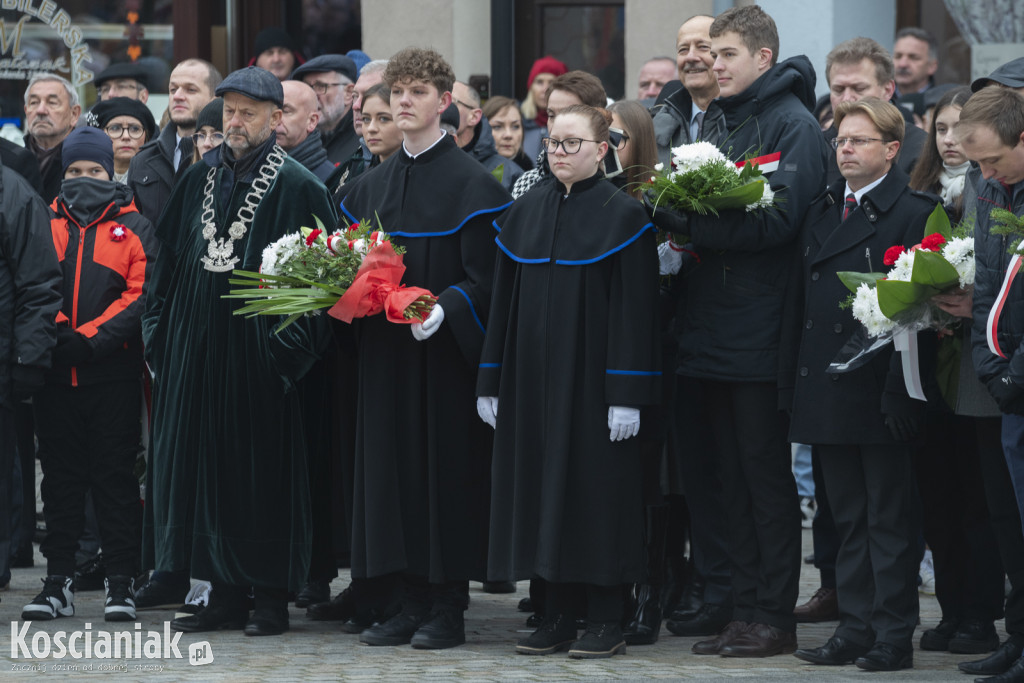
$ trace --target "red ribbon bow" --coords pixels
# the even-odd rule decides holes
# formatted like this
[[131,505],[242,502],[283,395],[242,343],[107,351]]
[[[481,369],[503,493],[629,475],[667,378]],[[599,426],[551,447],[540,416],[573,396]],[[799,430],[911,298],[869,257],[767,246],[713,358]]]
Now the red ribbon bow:
[[421,296],[433,296],[428,290],[416,287],[407,287],[400,284],[405,269],[402,256],[395,253],[390,243],[386,242],[372,249],[363,260],[352,284],[338,301],[327,313],[333,317],[349,324],[353,319],[373,315],[384,311],[389,322],[407,324],[419,321],[415,318],[405,319],[404,311]]

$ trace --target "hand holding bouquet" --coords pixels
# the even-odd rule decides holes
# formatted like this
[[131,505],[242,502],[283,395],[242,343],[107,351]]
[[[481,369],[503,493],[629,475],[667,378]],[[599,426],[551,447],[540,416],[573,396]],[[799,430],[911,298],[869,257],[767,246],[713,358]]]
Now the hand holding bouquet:
[[236,315],[282,315],[286,317],[275,329],[279,332],[303,315],[316,314],[326,308],[330,316],[346,321],[384,312],[390,322],[403,323],[422,322],[436,302],[436,298],[426,289],[406,287],[400,284],[405,268],[402,262],[403,249],[392,244],[388,234],[371,226],[366,220],[328,234],[319,218],[314,217],[317,228],[301,227],[298,232],[288,234],[265,248],[259,273],[235,269],[230,284],[239,286],[223,297],[246,300],[246,304],[235,311]]

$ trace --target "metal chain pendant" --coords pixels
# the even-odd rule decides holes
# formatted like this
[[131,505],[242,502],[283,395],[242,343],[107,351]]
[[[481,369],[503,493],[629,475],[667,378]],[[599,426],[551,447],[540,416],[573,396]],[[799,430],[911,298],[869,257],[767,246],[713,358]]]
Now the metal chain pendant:
[[259,203],[274,181],[287,154],[281,147],[275,145],[260,170],[259,175],[252,184],[228,230],[228,237],[216,238],[217,227],[214,221],[215,213],[213,206],[216,168],[211,168],[207,175],[201,217],[203,239],[208,240],[207,255],[200,258],[205,269],[212,272],[227,272],[233,270],[241,257],[234,255],[234,242],[243,238],[253,219]]

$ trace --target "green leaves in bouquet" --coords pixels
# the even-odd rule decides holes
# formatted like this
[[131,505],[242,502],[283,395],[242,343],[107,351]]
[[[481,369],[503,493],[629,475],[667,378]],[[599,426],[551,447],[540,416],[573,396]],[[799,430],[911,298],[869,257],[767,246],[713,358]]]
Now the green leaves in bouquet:
[[762,196],[764,190],[765,180],[762,176],[739,187],[725,191],[713,197],[709,197],[703,200],[705,205],[712,209],[717,214],[718,209],[741,208],[758,201]]
[[955,268],[944,259],[940,254],[919,248],[914,255],[914,264],[910,282],[894,280],[882,280],[878,282],[878,298],[880,311],[889,319],[895,319],[903,312],[959,284],[959,276]]
[[923,236],[939,233],[947,242],[951,240],[952,236],[952,229],[950,221],[941,203],[937,203],[935,207],[927,219]]
[[[652,183],[655,193],[657,206],[667,206],[704,215],[710,212],[717,216],[720,206],[710,206],[709,197],[720,195],[730,191],[742,189],[736,187],[739,176],[725,164],[705,163],[696,172],[679,175],[675,181],[670,180],[665,176],[656,175]],[[760,198],[763,189],[759,185],[752,201],[745,202],[748,204]],[[737,201],[736,206],[746,206]]]
[[855,294],[861,284],[867,284],[872,287],[875,287],[877,282],[885,277],[884,273],[871,272],[865,273],[853,271],[838,271],[837,275],[845,286]]

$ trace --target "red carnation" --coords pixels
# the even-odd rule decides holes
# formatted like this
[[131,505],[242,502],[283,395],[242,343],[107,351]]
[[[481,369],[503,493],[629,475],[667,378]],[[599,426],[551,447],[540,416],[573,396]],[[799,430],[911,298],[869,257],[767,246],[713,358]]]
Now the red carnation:
[[942,245],[946,243],[946,239],[939,233],[932,233],[924,238],[921,243],[921,248],[931,251],[939,251]]
[[111,240],[117,242],[124,241],[127,236],[127,229],[125,225],[115,224],[110,227]]
[[886,250],[883,259],[883,264],[887,266],[891,266],[895,264],[900,256],[905,252],[905,248],[901,245],[895,245]]
[[305,242],[307,247],[311,247],[318,237],[323,231],[320,229],[314,229],[306,238]]

